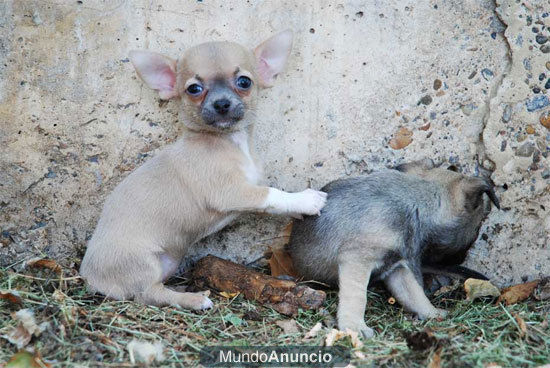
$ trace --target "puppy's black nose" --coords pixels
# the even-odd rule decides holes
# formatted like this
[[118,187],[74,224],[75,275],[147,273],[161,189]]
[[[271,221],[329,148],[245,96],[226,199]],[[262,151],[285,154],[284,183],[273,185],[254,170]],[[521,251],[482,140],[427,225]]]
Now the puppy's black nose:
[[222,115],[226,114],[229,110],[231,103],[228,99],[222,98],[223,99],[216,100],[213,104],[214,109],[217,113]]

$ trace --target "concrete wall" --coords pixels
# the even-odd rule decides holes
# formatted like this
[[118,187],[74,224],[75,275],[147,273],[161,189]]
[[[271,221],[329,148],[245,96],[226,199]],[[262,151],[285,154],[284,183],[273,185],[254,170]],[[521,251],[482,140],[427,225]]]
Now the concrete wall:
[[[388,165],[425,156],[459,165],[467,174],[492,169],[504,210],[492,213],[469,259],[469,265],[495,278],[502,285],[550,274],[549,161],[550,119],[543,116],[549,111],[550,41],[541,42],[550,35],[550,1],[520,3],[513,0],[485,1],[212,1],[145,0],[19,1],[5,0],[0,3],[0,228],[0,265],[7,266],[37,255],[54,257],[68,263],[80,258],[97,220],[104,198],[120,180],[181,133],[176,102],[163,103],[137,78],[127,58],[130,49],[150,49],[176,57],[192,45],[209,40],[234,40],[252,47],[279,30],[293,28],[296,43],[286,72],[272,89],[263,91],[255,143],[266,168],[266,182],[286,190],[300,190],[309,185],[316,188],[335,178],[367,172]],[[255,259],[287,220],[250,214],[197,246],[199,254],[211,252],[242,261]]]

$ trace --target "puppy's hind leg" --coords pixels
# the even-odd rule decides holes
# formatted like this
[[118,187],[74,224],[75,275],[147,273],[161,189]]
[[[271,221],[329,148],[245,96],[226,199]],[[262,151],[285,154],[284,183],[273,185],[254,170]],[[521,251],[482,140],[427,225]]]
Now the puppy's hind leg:
[[179,262],[165,254],[161,254],[157,257],[151,257],[151,262],[143,266],[136,284],[145,286],[141,291],[135,295],[135,299],[145,304],[160,306],[169,305],[178,305],[186,309],[201,310],[211,308],[213,305],[212,301],[208,298],[209,292],[192,293],[175,291],[168,288],[163,284],[164,280],[174,273]]
[[405,309],[418,315],[420,319],[443,317],[447,316],[447,311],[440,309],[434,307],[426,296],[422,287],[412,271],[406,264],[402,264],[393,270],[384,280],[387,287],[393,295]]
[[372,270],[374,269],[374,263],[369,264],[355,255],[350,254],[348,255],[341,255],[339,259],[339,297],[337,317],[338,317],[338,326],[340,330],[350,329],[361,333],[366,338],[370,338],[374,336],[374,331],[366,325],[364,319],[367,300],[367,288]]

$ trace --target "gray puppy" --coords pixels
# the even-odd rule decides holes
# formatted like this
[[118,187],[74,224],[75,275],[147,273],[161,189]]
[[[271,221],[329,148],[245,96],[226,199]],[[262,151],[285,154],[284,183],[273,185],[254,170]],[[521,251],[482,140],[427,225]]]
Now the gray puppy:
[[423,291],[422,267],[458,264],[464,260],[467,251],[477,238],[481,224],[492,208],[489,199],[500,209],[491,179],[466,176],[454,171],[435,167],[431,159],[401,165],[394,170],[384,170],[367,176],[335,180],[321,189],[328,194],[328,201],[319,217],[308,217],[294,223],[288,248],[298,272],[307,279],[312,279],[339,286],[338,327],[343,330],[348,328],[360,332],[366,337],[371,337],[375,332],[364,323],[368,280],[382,280],[392,294],[404,308],[416,314],[420,319],[446,316],[446,311],[433,307]]

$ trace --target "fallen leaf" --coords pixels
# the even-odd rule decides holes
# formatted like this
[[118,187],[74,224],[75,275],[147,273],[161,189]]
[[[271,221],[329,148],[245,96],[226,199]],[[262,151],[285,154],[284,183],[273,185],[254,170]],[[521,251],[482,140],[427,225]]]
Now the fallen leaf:
[[456,280],[455,282],[449,285],[447,285],[443,286],[436,291],[434,292],[434,296],[436,296],[436,297],[443,294],[449,293],[456,290],[460,287],[460,281]]
[[449,343],[449,339],[438,339],[433,333],[431,329],[427,328],[422,331],[419,331],[411,333],[406,333],[405,336],[406,341],[409,348],[416,351],[424,351],[433,348],[441,348]]
[[331,329],[327,335],[325,337],[325,346],[333,346],[334,343],[346,335],[345,334],[344,332],[336,329]]
[[16,292],[1,292],[0,290],[0,299],[7,301],[11,306],[15,306],[19,305],[19,307],[22,303],[22,299],[18,296]]
[[284,275],[298,278],[298,274],[295,270],[293,264],[292,259],[285,247],[289,240],[292,229],[292,221],[286,225],[280,234],[276,237],[274,241],[270,246],[271,256],[268,261],[271,273],[272,276],[276,277]]
[[33,336],[38,336],[49,326],[48,322],[44,322],[37,326],[33,311],[29,309],[22,309],[11,315],[13,318],[19,321],[18,326],[13,329],[7,334],[1,336],[20,349],[26,346],[31,340]]
[[393,149],[398,150],[403,148],[409,145],[412,141],[412,137],[413,133],[408,129],[404,127],[402,127],[394,134],[393,138],[391,138],[389,142],[389,146]]
[[332,346],[335,342],[344,338],[349,337],[354,348],[362,347],[363,345],[362,341],[359,339],[358,332],[347,329],[344,331],[333,329],[325,336],[325,346]]
[[30,352],[22,350],[13,355],[4,367],[7,368],[42,368],[46,367],[48,368],[52,365],[43,361],[41,357],[38,353],[34,355]]
[[291,256],[286,249],[273,249],[271,257],[268,262],[270,267],[271,273],[272,276],[277,277],[284,275],[289,276],[296,278],[299,277],[297,273],[294,268]]
[[252,310],[248,310],[250,311],[245,312],[243,316],[243,319],[247,320],[256,321],[262,321],[263,319],[259,312]]
[[534,293],[534,295],[535,299],[540,300],[545,300],[550,298],[550,278],[546,278],[542,280],[541,280],[537,288]]
[[153,343],[145,342],[134,339],[127,345],[127,349],[129,353],[129,357],[132,364],[136,364],[138,362],[149,364],[153,363],[154,361],[158,362],[162,362],[164,359],[163,350],[163,346],[160,341]]
[[62,268],[55,261],[51,259],[32,259],[34,260],[30,260],[26,263],[28,267],[36,268],[49,269],[59,274],[62,272]]
[[497,297],[500,296],[500,290],[489,281],[470,278],[464,282],[464,289],[467,296],[467,300],[473,300],[477,298],[489,296]]
[[322,328],[322,324],[323,323],[319,322],[315,324],[311,330],[306,333],[303,339],[305,341],[310,340],[316,337],[321,330]]
[[239,292],[231,292],[223,291],[219,293],[219,294],[225,298],[230,299],[232,299],[238,295],[239,295]]
[[285,320],[277,321],[275,322],[277,326],[278,326],[283,330],[284,334],[295,334],[299,332],[299,329],[297,324],[295,320],[293,319],[289,319],[291,320]]
[[518,325],[518,326],[520,333],[520,337],[522,338],[526,335],[527,331],[527,326],[525,322],[519,315],[520,314],[513,314],[513,315]]
[[426,329],[423,331],[419,331],[411,333],[406,334],[405,339],[406,337],[407,346],[411,349],[417,351],[424,351],[436,346],[438,341],[431,330]]
[[432,356],[427,367],[428,368],[440,368],[441,366],[441,353],[442,349],[441,347],[437,349]]
[[530,282],[516,285],[503,289],[501,294],[496,303],[503,302],[507,305],[511,305],[526,299],[531,295],[538,284],[539,280]]
[[354,348],[358,348],[363,346],[363,342],[360,340],[358,332],[347,329],[346,328],[346,333],[349,337],[350,335],[352,345]]

